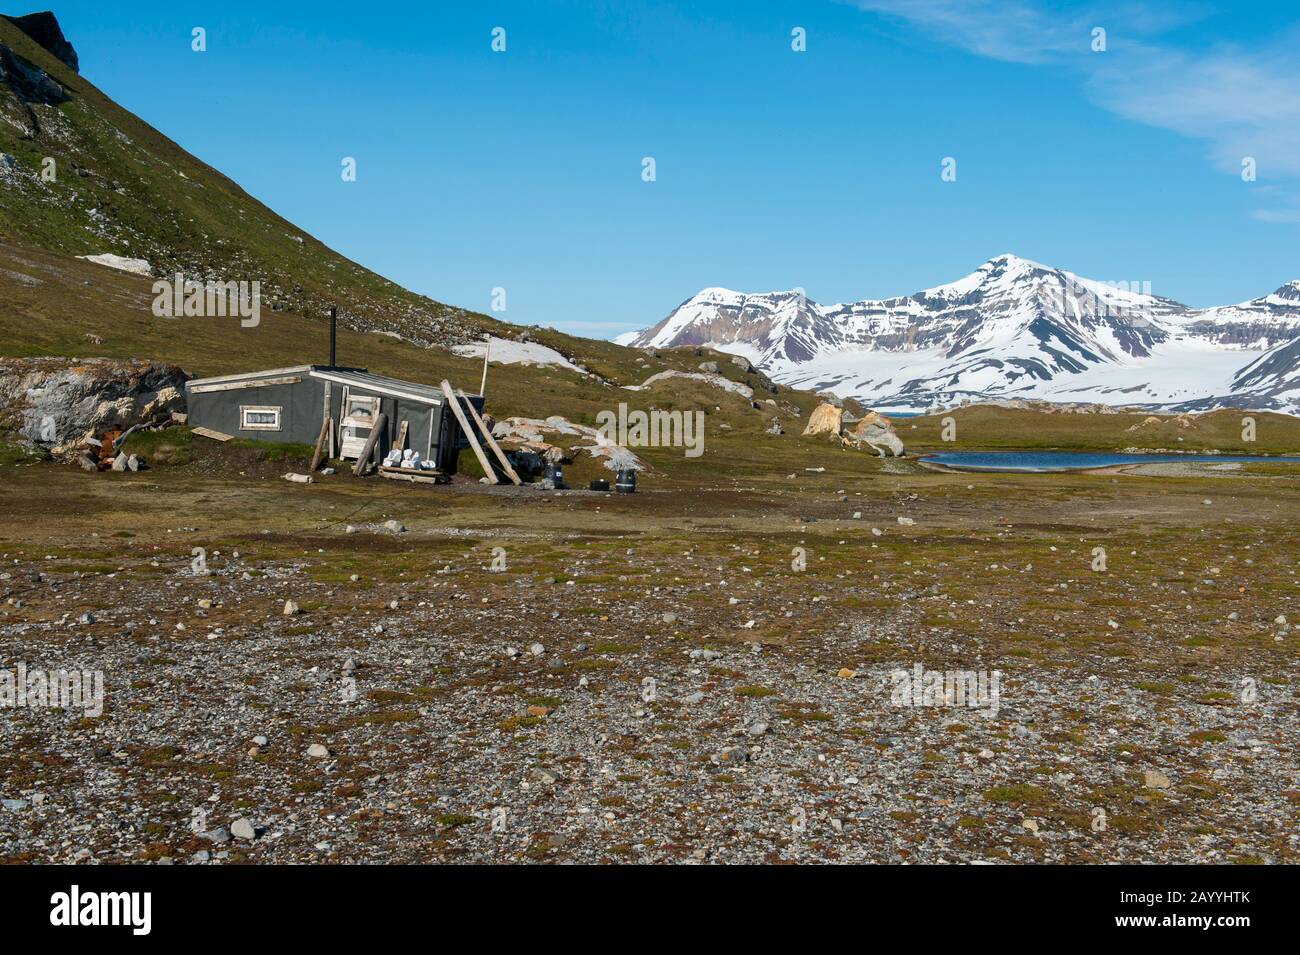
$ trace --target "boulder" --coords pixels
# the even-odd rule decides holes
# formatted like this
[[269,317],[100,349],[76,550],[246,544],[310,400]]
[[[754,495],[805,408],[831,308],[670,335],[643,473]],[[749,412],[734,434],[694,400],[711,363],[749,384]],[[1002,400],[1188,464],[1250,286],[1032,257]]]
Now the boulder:
[[843,409],[829,403],[821,403],[811,414],[803,435],[832,434],[837,435],[841,434]]
[[891,427],[872,424],[860,429],[855,436],[857,440],[875,450],[880,457],[887,456],[886,452],[898,458],[904,454],[904,444]]
[[896,457],[904,455],[904,444],[894,430],[891,422],[876,412],[868,412],[849,433],[853,441],[867,445],[874,450],[882,457],[887,456],[886,451]]

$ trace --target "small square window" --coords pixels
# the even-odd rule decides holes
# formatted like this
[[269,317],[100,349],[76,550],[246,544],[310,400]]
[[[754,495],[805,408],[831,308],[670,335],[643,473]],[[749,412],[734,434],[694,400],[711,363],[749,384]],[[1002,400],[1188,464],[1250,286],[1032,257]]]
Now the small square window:
[[281,431],[281,406],[241,406],[241,430],[258,430]]
[[378,412],[379,399],[375,397],[349,396],[345,417],[360,419],[374,419]]

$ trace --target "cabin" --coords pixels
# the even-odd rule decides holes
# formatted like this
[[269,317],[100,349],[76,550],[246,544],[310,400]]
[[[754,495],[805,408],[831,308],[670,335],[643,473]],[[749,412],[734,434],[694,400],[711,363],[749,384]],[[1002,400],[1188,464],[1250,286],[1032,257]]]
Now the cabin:
[[[329,423],[323,450],[331,458],[359,459],[382,414],[384,431],[378,436],[375,455],[381,461],[393,447],[418,451],[423,462],[447,475],[454,472],[459,451],[470,445],[446,392],[437,387],[381,376],[360,368],[338,367],[332,364],[300,366],[190,380],[186,385],[189,425],[220,438],[236,437],[271,442],[315,445],[325,424]],[[481,415],[484,401],[482,395],[466,395],[461,399]]]

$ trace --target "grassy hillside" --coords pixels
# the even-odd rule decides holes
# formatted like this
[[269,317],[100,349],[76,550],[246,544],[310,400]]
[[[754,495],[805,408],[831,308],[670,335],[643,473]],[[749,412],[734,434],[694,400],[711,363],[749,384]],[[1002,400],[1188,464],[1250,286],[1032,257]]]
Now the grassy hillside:
[[[336,253],[247,194],[238,185],[117,104],[7,20],[0,18],[0,47],[8,47],[12,69],[0,84],[0,152],[13,157],[17,164],[0,170],[0,237],[70,255],[109,253],[150,261],[156,276],[182,273],[191,278],[261,281],[265,307],[319,317],[334,303],[342,308],[345,321],[356,328],[387,328],[422,342],[461,340],[500,326],[492,319],[415,295]],[[47,156],[55,161],[53,182],[41,177]]]

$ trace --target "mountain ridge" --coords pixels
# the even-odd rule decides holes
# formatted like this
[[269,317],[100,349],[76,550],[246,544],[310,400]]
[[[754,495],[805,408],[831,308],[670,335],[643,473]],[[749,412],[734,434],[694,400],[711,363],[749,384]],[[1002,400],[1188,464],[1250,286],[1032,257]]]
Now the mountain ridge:
[[[1247,375],[1246,370],[1300,337],[1300,279],[1285,282],[1274,291],[1244,302],[1198,309],[1154,294],[1143,283],[1103,283],[1006,252],[988,260],[963,278],[904,296],[821,305],[797,290],[746,294],[714,285],[687,299],[659,323],[615,340],[636,347],[706,346],[743,355],[784,384],[825,389],[878,406],[917,409],[967,400],[1022,398],[1161,406],[1219,407],[1243,396],[1265,408],[1290,411],[1300,406],[1279,359],[1269,364],[1268,375]],[[1188,374],[1180,381],[1175,365],[1183,366]]]

